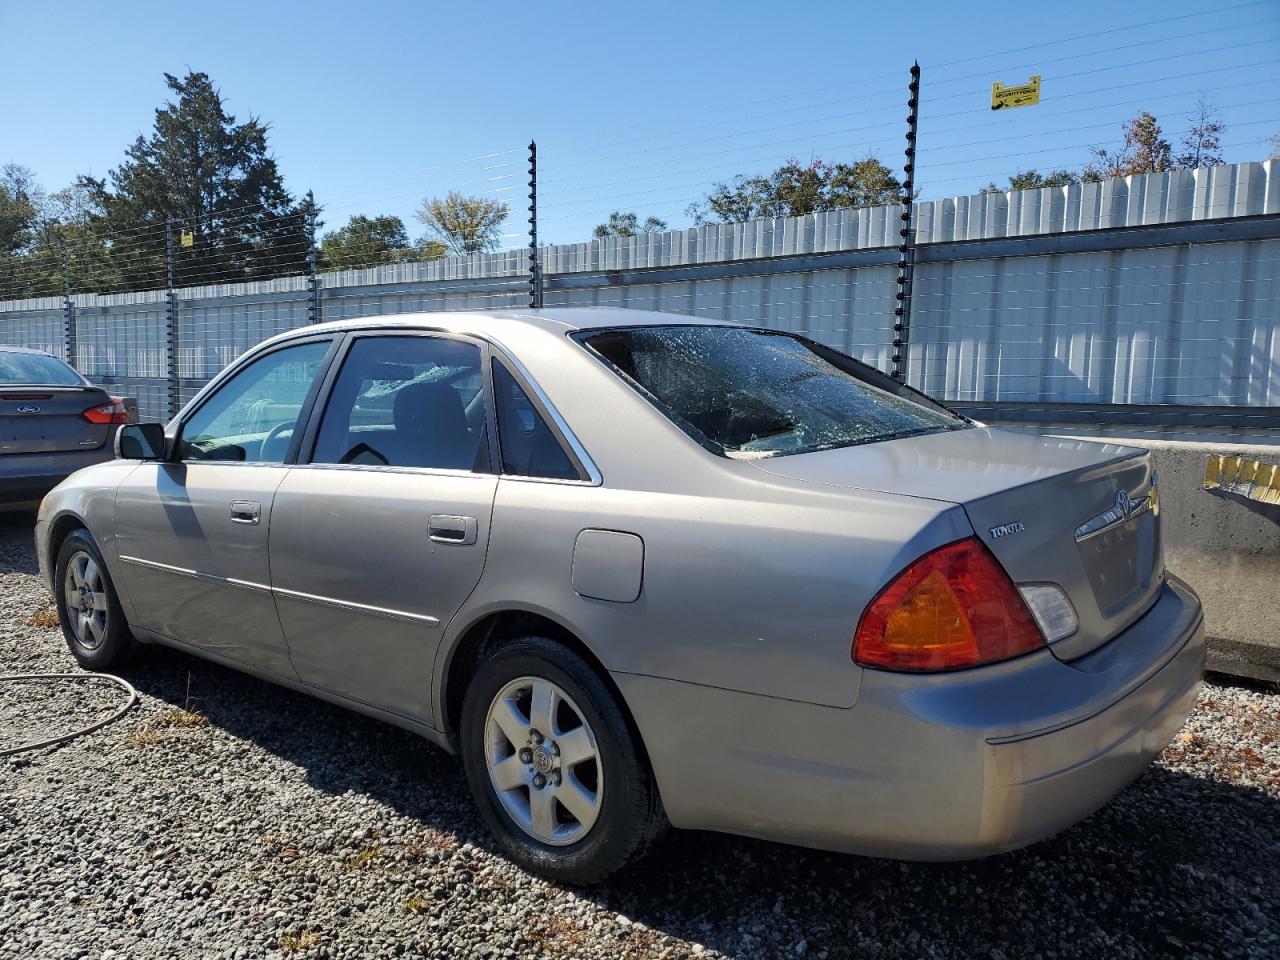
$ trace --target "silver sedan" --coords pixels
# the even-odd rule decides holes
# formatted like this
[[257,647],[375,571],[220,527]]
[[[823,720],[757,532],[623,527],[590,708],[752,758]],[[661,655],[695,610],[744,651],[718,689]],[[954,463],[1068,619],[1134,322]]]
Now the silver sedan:
[[167,644],[389,721],[460,753],[476,802],[503,849],[520,864],[558,878],[590,883],[636,858],[666,826],[711,829],[864,854],[923,859],[968,858],[1024,846],[1080,821],[1140,774],[1185,720],[1198,690],[1205,656],[1198,598],[1163,568],[1157,478],[1142,450],[989,430],[825,345],[774,331],[639,311],[550,309],[369,318],[298,329],[260,344],[218,376],[168,425],[130,425],[119,431],[116,460],[79,471],[44,499],[35,537],[71,652],[88,669],[114,668],[138,645]]

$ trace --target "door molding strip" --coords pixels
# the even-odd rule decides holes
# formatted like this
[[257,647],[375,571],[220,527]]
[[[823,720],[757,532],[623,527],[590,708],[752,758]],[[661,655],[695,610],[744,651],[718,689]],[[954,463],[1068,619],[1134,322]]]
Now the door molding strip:
[[440,623],[438,617],[370,605],[261,584],[255,582],[219,576],[191,569],[158,562],[128,555],[121,554],[120,559],[125,562],[199,580],[238,587],[261,593],[267,593],[340,609],[349,610],[390,619],[418,623],[431,627],[438,627]]
[[209,582],[234,586],[262,593],[272,593],[270,585],[215,575],[191,569],[162,563],[132,556],[121,554],[120,559],[124,562]]
[[439,619],[433,616],[385,608],[277,587],[270,588],[273,594],[341,609],[345,609],[391,619],[421,623],[428,626],[435,627],[439,625]]

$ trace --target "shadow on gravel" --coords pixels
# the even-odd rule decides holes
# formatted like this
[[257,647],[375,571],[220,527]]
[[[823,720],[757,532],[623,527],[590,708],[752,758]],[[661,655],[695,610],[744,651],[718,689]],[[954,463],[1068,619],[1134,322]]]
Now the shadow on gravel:
[[807,951],[827,949],[832,957],[855,955],[923,956],[931,944],[948,954],[978,957],[1060,955],[1129,956],[1236,955],[1273,956],[1280,941],[1279,864],[1273,853],[1280,838],[1280,802],[1259,791],[1155,767],[1112,803],[1076,828],[1028,849],[980,861],[938,864],[906,863],[835,855],[713,835],[672,835],[650,859],[608,885],[609,905],[653,927],[706,943],[731,955],[753,948],[741,938],[756,917],[795,926],[792,945],[804,937]]
[[35,510],[31,506],[21,508],[0,508],[0,573],[15,572],[35,575],[39,572],[31,544],[34,536]]
[[[1277,955],[1280,939],[1275,892],[1280,887],[1280,802],[1260,791],[1156,767],[1086,823],[1032,848],[982,861],[946,864],[916,864],[843,856],[712,834],[672,831],[645,861],[599,888],[576,890],[578,894],[650,928],[733,955],[922,956],[1079,956]],[[457,760],[406,732],[177,652],[160,648],[126,675],[140,690],[179,706],[186,705],[189,674],[192,703],[211,722],[305,769],[312,787],[330,794],[364,793],[402,814],[490,850],[494,849],[474,810]]]

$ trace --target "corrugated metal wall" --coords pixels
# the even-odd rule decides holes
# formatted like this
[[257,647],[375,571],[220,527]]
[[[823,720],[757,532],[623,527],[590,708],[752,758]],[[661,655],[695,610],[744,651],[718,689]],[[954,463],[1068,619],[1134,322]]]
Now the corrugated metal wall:
[[30,347],[65,358],[64,303],[56,298],[40,298],[21,301],[0,302],[0,343]]
[[927,264],[917,274],[909,376],[912,383],[948,399],[982,401],[1149,404],[1280,405],[1280,239]]
[[[915,221],[919,246],[908,370],[909,382],[950,401],[1280,406],[1280,160],[1036,190],[960,197],[917,204]],[[650,309],[747,322],[806,334],[882,368],[889,367],[899,206],[890,206],[690,229],[544,248],[545,305],[601,305]],[[324,319],[429,310],[519,307],[527,303],[523,250],[322,275]],[[234,357],[269,335],[307,323],[307,279],[293,276],[275,281],[178,290],[178,364],[183,400]],[[153,291],[120,295],[75,295],[77,365],[89,376],[137,394],[144,418],[167,415],[166,295]],[[0,303],[0,342],[32,346],[62,355],[64,304],[58,298]]]

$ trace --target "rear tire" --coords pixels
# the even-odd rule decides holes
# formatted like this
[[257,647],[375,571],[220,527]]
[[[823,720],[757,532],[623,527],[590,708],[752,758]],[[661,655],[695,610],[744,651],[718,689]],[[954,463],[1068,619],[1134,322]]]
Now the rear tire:
[[461,752],[469,785],[486,823],[506,855],[525,869],[562,881],[580,884],[594,883],[641,857],[666,827],[666,818],[642,747],[611,690],[583,659],[561,644],[544,637],[527,636],[500,647],[477,669],[464,696],[460,728]]
[[94,671],[106,671],[124,664],[133,653],[135,644],[127,626],[119,599],[98,547],[87,530],[77,529],[67,536],[60,546],[55,563],[54,592],[59,621],[70,652],[82,668]]

